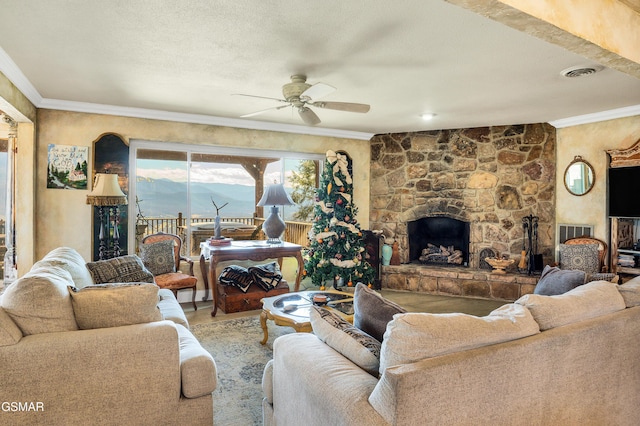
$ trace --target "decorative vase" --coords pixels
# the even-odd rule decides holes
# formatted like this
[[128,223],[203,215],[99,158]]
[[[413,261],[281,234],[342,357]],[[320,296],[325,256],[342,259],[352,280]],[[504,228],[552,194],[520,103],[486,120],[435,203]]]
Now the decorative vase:
[[383,244],[382,249],[382,265],[386,266],[390,265],[390,261],[392,256],[393,250],[392,246],[388,244]]

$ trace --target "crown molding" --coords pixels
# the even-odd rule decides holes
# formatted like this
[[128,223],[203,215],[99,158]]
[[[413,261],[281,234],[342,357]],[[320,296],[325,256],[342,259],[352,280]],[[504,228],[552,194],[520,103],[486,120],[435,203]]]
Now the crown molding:
[[551,121],[548,123],[558,129],[568,127],[605,121],[615,119],[623,118],[640,115],[640,105],[635,105],[626,107],[594,113],[577,116]]
[[0,73],[1,71],[33,105],[37,107],[41,103],[43,98],[5,51],[0,46]]
[[357,132],[334,129],[309,127],[303,126],[222,117],[194,114],[181,113],[166,111],[88,103],[43,98],[38,107],[41,108],[79,112],[138,118],[220,126],[248,129],[311,135],[363,140],[370,140],[374,133]]

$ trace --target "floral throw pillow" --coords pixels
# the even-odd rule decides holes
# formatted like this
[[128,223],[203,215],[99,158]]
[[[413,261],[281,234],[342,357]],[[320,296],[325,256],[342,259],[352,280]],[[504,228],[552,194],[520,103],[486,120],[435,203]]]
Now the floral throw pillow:
[[176,272],[175,261],[174,240],[165,240],[149,244],[142,244],[140,247],[140,256],[144,264],[151,273],[155,276],[169,273]]

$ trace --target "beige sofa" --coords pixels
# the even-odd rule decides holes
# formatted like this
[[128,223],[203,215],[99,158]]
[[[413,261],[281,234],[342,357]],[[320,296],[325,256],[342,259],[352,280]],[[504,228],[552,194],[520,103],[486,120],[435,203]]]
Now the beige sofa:
[[263,413],[265,425],[455,425],[637,425],[640,417],[640,277],[621,286],[603,281],[586,284],[559,296],[528,295],[482,318],[459,314],[396,314],[387,326],[380,352],[380,376],[370,374],[313,334],[289,334],[274,340],[274,359],[266,365],[263,380]]
[[138,424],[142,425],[213,424],[212,393],[216,386],[217,374],[214,360],[189,331],[186,317],[170,290],[158,290],[154,283],[92,286],[92,278],[81,256],[72,248],[57,248],[36,263],[30,271],[5,289],[0,300],[0,423],[34,425]]

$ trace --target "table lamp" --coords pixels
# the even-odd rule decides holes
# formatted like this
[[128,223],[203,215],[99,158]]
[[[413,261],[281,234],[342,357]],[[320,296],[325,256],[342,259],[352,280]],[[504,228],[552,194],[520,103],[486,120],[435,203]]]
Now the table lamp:
[[272,206],[270,214],[263,224],[262,227],[263,232],[268,236],[267,243],[274,244],[279,244],[283,241],[279,240],[286,228],[285,222],[280,218],[278,206],[283,206],[294,205],[293,201],[285,190],[283,184],[274,184],[267,187],[262,197],[256,206]]
[[[119,210],[119,205],[127,205],[127,200],[126,196],[122,191],[118,183],[118,174],[113,174],[97,173],[92,192],[87,195],[86,203],[99,208],[100,228],[99,237],[100,241],[99,252],[99,260],[103,260],[120,256],[119,238],[120,238],[118,229],[120,213]],[[107,209],[105,215],[105,206]]]

